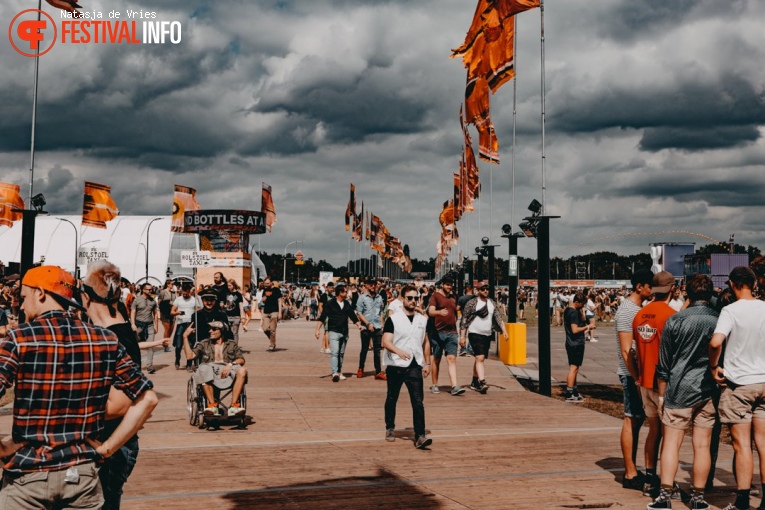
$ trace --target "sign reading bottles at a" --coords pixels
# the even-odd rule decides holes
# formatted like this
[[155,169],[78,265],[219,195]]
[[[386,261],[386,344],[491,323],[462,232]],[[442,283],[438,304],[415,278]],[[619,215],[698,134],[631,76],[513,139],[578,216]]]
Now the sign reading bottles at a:
[[212,264],[211,257],[211,252],[207,251],[181,251],[181,267],[186,268],[208,267]]
[[83,265],[89,264],[95,261],[108,259],[108,251],[106,247],[92,246],[79,246],[77,253],[78,264]]

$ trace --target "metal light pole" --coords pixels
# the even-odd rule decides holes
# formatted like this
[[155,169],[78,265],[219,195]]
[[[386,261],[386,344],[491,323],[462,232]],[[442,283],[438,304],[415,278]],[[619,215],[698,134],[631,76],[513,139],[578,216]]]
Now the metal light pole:
[[551,396],[551,357],[550,334],[550,268],[549,243],[550,239],[549,222],[550,218],[559,218],[559,216],[537,216],[538,224],[537,250],[538,262],[538,315],[539,319],[538,328],[539,374],[539,391],[541,395]]
[[153,218],[149,223],[147,227],[146,246],[145,269],[145,282],[148,282],[149,272],[149,251],[150,233],[150,229],[152,225],[155,221],[163,219],[162,217]]
[[74,223],[69,220],[62,218],[55,218],[60,221],[66,222],[72,226],[75,232],[75,250],[74,262],[73,275],[77,280],[79,277],[78,251],[78,230]]
[[302,241],[292,241],[285,246],[283,258],[283,279],[282,281],[286,283],[286,258],[287,248],[293,244],[295,244],[300,242]]

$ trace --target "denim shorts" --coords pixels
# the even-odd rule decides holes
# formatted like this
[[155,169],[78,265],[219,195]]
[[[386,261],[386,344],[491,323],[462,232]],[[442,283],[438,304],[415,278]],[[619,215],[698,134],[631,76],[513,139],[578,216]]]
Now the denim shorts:
[[439,332],[436,338],[430,339],[432,354],[434,358],[442,358],[444,351],[447,356],[456,356],[458,352],[458,346],[459,338],[457,332]]
[[624,416],[639,419],[644,419],[645,417],[641,396],[637,386],[632,376],[618,375],[623,387]]

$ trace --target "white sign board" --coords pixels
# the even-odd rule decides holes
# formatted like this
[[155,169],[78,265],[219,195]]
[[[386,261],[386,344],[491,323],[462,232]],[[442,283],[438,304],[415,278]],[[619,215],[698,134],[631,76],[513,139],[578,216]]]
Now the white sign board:
[[210,251],[185,251],[181,251],[181,267],[184,268],[206,267],[212,264]]
[[325,287],[327,283],[332,282],[333,280],[333,273],[331,272],[320,272],[319,275],[319,280],[320,286],[321,286]]
[[515,255],[510,255],[509,258],[509,270],[508,275],[513,277],[517,277],[518,275],[518,257]]
[[98,260],[108,259],[108,252],[106,247],[92,246],[81,246],[78,250],[78,255],[77,257],[79,265],[86,265]]

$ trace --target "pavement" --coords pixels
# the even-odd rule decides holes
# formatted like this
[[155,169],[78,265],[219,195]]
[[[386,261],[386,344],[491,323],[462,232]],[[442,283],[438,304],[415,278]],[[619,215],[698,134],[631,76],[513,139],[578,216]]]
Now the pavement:
[[[636,491],[621,489],[622,464],[619,441],[622,420],[524,390],[508,368],[496,359],[487,361],[488,394],[484,395],[471,391],[457,398],[448,394],[448,381],[442,376],[440,394],[425,393],[426,425],[433,444],[426,451],[413,448],[412,419],[406,388],[399,396],[395,443],[386,442],[383,412],[387,383],[374,379],[371,356],[367,359],[365,378],[356,378],[360,340],[353,327],[343,370],[348,380],[332,383],[328,355],[320,353],[313,322],[298,320],[279,323],[277,352],[265,352],[268,342],[255,321],[241,338],[250,374],[247,390],[247,427],[243,430],[228,426],[209,431],[189,424],[186,393],[189,374],[173,367],[173,353],[156,352],[153,380],[161,402],[141,433],[138,463],[126,485],[122,506],[123,510],[214,508],[221,510],[375,508],[420,509],[499,509],[644,508],[650,500]],[[591,382],[609,383],[616,358],[608,359],[608,348],[616,341],[603,333],[598,343],[588,345],[583,375]],[[716,490],[707,497],[718,508],[732,501],[731,448],[721,447]],[[553,378],[562,380],[565,360],[560,331],[553,330]],[[473,358],[459,357],[457,363],[459,385],[470,383]],[[678,481],[687,488],[691,448],[687,443],[682,450]],[[534,371],[535,331],[529,330],[529,363],[521,369]],[[7,433],[11,425],[10,408],[0,411],[0,432]]]

